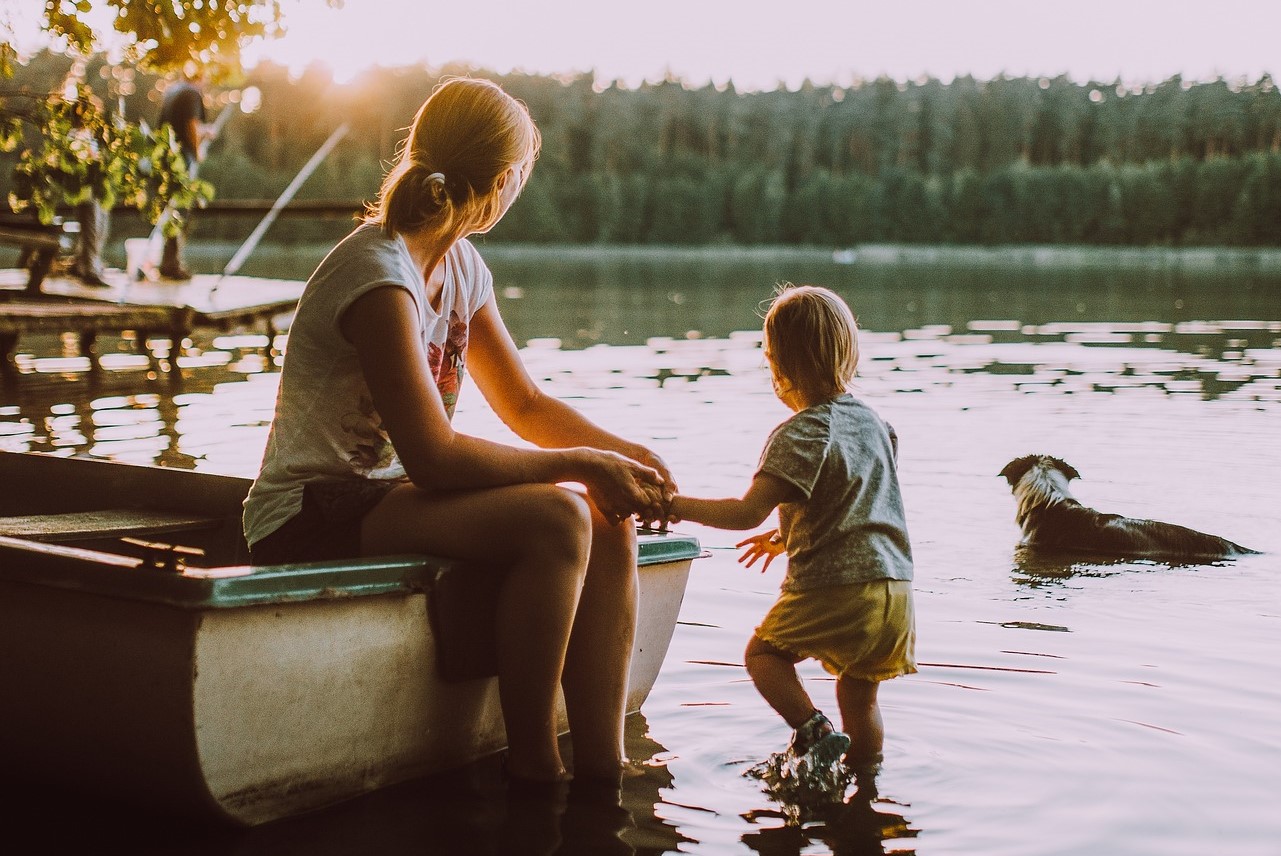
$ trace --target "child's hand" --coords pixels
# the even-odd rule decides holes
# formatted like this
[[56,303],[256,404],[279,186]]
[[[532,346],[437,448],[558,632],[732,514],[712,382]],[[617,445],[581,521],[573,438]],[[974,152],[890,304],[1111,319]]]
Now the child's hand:
[[673,497],[665,485],[657,489],[658,492],[650,506],[643,512],[638,514],[638,522],[641,527],[647,529],[655,529],[660,532],[668,532],[669,522],[677,522],[671,513]]
[[[676,514],[675,508],[676,504],[676,497],[675,493],[667,493],[666,500],[662,506],[662,515],[657,520],[658,528],[658,532],[666,532],[672,523],[680,523],[680,515]],[[647,525],[654,525],[651,522]]]
[[784,547],[778,530],[774,529],[754,535],[740,542],[735,546],[740,548],[747,547],[739,559],[746,567],[750,567],[764,555],[765,561],[760,570],[764,574],[775,557],[784,552]]

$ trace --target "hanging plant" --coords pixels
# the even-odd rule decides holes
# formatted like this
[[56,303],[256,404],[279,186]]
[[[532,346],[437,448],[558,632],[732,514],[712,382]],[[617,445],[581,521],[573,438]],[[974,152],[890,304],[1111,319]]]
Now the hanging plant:
[[[168,125],[148,134],[138,125],[115,121],[102,111],[88,87],[78,86],[71,98],[55,98],[37,107],[30,123],[39,130],[38,139],[20,152],[7,202],[14,212],[33,211],[42,224],[52,223],[60,206],[74,206],[95,198],[108,210],[118,205],[138,209],[149,222],[156,223],[167,206],[174,209],[164,228],[167,235],[176,234],[183,226],[182,212],[213,199],[213,185],[189,175],[181,148]],[[0,129],[0,145],[12,150],[23,142],[19,119]]]

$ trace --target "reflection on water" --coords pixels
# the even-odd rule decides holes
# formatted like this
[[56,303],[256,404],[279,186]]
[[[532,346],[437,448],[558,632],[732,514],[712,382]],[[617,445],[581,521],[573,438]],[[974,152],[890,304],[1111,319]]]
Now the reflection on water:
[[[333,856],[367,853],[383,856],[487,854],[494,856],[626,856],[673,852],[688,841],[678,831],[655,818],[654,807],[673,780],[662,758],[665,750],[649,737],[643,714],[627,719],[626,747],[634,769],[622,796],[560,791],[543,795],[507,796],[497,756],[458,772],[388,787],[324,811],[243,831],[146,817],[96,799],[92,805],[51,804],[27,794],[10,794],[5,801],[6,817],[11,819],[5,834],[44,853],[231,854],[238,856],[277,856],[287,853]],[[59,825],[59,819],[71,811],[78,823]]]
[[[1281,499],[1281,283],[1248,276],[1227,281],[1157,272],[1034,272],[838,267],[795,254],[734,262],[660,265],[640,259],[492,259],[502,306],[534,377],[602,424],[655,447],[691,494],[726,495],[744,489],[769,430],[785,416],[763,369],[756,310],[776,279],[832,283],[848,297],[865,328],[858,391],[894,424],[901,438],[900,473],[915,550],[920,672],[883,688],[887,758],[877,797],[805,826],[794,826],[743,772],[787,742],[788,729],[762,702],[741,668],[743,645],[776,594],[783,570],[745,571],[735,562],[737,534],[683,525],[712,551],[695,569],[668,657],[641,719],[628,721],[629,751],[641,775],[627,781],[622,805],[583,812],[506,804],[492,771],[472,770],[473,784],[414,782],[318,814],[232,835],[169,829],[139,839],[119,812],[95,816],[94,843],[152,842],[159,851],[186,854],[309,852],[504,853],[514,823],[525,831],[521,846],[604,853],[842,853],[1127,854],[1273,853],[1281,830],[1273,799],[1281,790],[1281,684],[1273,677],[1281,591],[1281,533],[1274,518]],[[196,338],[180,360],[183,382],[173,386],[122,343],[120,367],[90,376],[59,341],[34,342],[19,382],[0,392],[0,448],[98,456],[245,475],[256,471],[278,383],[254,337]],[[1264,551],[1236,561],[1175,566],[1150,561],[1041,564],[1018,553],[1013,499],[999,471],[1013,456],[1055,453],[1082,471],[1073,493],[1093,508],[1188,525]],[[511,439],[473,389],[461,396],[456,423],[466,432]],[[835,709],[830,677],[806,663],[800,672],[821,707]],[[48,832],[84,808],[32,796]]]
[[[897,813],[893,804],[854,798],[832,812],[822,821],[801,826],[791,825],[764,826],[743,834],[741,840],[751,852],[769,856],[798,856],[802,853],[830,852],[836,856],[879,856],[887,853],[916,854],[913,840],[917,833],[903,816]],[[746,818],[754,826],[758,818],[782,815],[766,811]]]
[[[1133,325],[1104,323],[1027,325],[1017,321],[972,320],[962,333],[945,324],[881,333],[869,322],[862,334],[864,389],[874,382],[878,393],[945,393],[962,387],[978,396],[1102,393],[1143,397],[1150,394],[1273,404],[1281,400],[1281,321],[1244,321]],[[248,475],[255,473],[279,378],[262,356],[266,336],[223,337],[191,344],[190,355],[180,359],[181,384],[151,372],[124,369],[90,373],[86,364],[68,367],[65,357],[23,355],[19,362],[28,375],[5,389],[0,408],[0,449],[84,454],[121,460]],[[645,345],[590,349],[585,360],[553,338],[528,338],[527,361],[542,372],[540,380],[566,389],[610,390],[759,375],[762,364],[759,331],[742,330],[722,338],[647,336]],[[276,344],[287,348],[287,335]]]

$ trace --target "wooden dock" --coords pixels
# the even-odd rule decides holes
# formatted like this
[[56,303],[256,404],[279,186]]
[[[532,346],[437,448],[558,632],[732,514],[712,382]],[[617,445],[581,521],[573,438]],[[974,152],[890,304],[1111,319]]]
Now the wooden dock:
[[7,380],[19,376],[14,355],[22,335],[72,333],[79,336],[82,355],[90,357],[90,366],[97,368],[93,345],[100,334],[135,332],[140,343],[150,335],[165,335],[179,348],[183,339],[199,328],[220,331],[262,329],[272,341],[277,333],[276,318],[293,310],[304,289],[303,282],[239,276],[197,275],[186,281],[131,281],[123,271],[107,271],[108,288],[88,286],[70,277],[46,275],[37,294],[28,289],[28,272],[24,270],[0,270],[0,372]]

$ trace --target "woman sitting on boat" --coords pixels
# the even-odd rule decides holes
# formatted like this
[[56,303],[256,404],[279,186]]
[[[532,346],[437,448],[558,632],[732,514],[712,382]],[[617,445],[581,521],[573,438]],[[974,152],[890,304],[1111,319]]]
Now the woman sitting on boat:
[[[245,532],[256,565],[400,553],[426,553],[510,568],[498,604],[499,687],[509,743],[507,770],[513,781],[550,782],[567,777],[554,734],[556,687],[562,685],[573,737],[576,777],[618,781],[622,765],[622,723],[636,612],[636,541],[631,519],[658,520],[674,484],[659,456],[596,425],[566,404],[540,390],[528,374],[499,312],[489,270],[466,236],[491,229],[516,199],[537,156],[541,138],[525,107],[488,80],[453,79],[440,84],[418,111],[406,144],[364,221],[329,253],[310,278],[298,306],[263,464],[245,504]],[[450,424],[466,366],[497,415],[534,449],[492,442],[457,432]],[[559,485],[580,482],[587,495]]]

